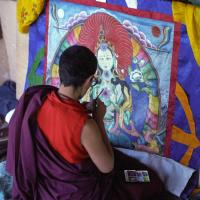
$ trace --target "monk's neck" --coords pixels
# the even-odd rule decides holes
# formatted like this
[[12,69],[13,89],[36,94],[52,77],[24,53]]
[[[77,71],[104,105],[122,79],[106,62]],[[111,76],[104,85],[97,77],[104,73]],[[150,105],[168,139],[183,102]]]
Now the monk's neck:
[[80,99],[80,93],[79,89],[77,89],[72,86],[66,86],[66,87],[63,85],[61,85],[58,91],[58,94],[61,95],[66,96],[77,101]]

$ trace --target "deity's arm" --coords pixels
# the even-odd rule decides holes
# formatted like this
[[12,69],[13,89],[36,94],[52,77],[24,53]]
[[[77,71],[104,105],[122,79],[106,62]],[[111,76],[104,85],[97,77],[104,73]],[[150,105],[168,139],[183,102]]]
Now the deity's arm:
[[114,102],[117,107],[119,107],[119,105],[121,105],[124,101],[125,97],[124,99],[124,95],[122,91],[123,87],[119,84],[117,84],[114,91],[115,99],[115,101]]
[[120,108],[120,119],[122,125],[123,120],[127,126],[128,125],[130,121],[131,117],[132,109],[132,98],[128,91],[128,88],[126,87],[122,88],[124,89],[123,91],[124,95],[124,99],[125,99],[121,107]]
[[98,85],[96,85],[92,87],[91,91],[91,95],[92,99],[96,99],[97,95],[98,97],[99,91],[100,86]]

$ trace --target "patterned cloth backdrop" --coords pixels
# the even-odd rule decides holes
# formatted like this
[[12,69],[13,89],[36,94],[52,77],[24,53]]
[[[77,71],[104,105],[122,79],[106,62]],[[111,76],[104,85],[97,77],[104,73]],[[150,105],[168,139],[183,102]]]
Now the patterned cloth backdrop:
[[[197,102],[200,97],[199,89],[200,85],[199,78],[200,70],[193,56],[185,26],[181,24],[181,36],[180,41],[178,38],[179,33],[177,25],[169,19],[172,14],[171,2],[155,0],[153,1],[142,0],[138,1],[138,10],[129,9],[113,6],[116,4],[126,7],[126,2],[123,0],[118,1],[112,0],[107,0],[111,5],[97,3],[95,7],[94,6],[75,5],[66,10],[66,5],[72,5],[72,2],[53,1],[51,0],[47,10],[47,14],[43,13],[37,22],[30,27],[30,48],[29,67],[27,75],[26,87],[43,83],[59,85],[57,70],[58,60],[60,54],[64,49],[73,44],[84,44],[92,49],[97,56],[99,61],[99,68],[98,72],[99,82],[88,94],[88,98],[94,98],[104,87],[105,80],[111,84],[102,93],[101,98],[109,107],[105,121],[108,134],[111,141],[115,144],[132,148],[132,144],[139,144],[139,147],[168,156],[184,164],[199,170],[200,164],[200,144],[199,140],[200,134],[200,109]],[[46,55],[46,65],[44,60],[45,48],[45,35],[47,48]],[[178,73],[176,77],[176,62],[178,59]],[[104,59],[108,60],[109,65],[104,65]],[[48,33],[45,34],[45,25],[48,29]],[[178,40],[180,43],[180,51],[178,51],[179,47]],[[174,82],[176,85],[176,91],[174,86]],[[119,104],[119,108],[115,107]]]

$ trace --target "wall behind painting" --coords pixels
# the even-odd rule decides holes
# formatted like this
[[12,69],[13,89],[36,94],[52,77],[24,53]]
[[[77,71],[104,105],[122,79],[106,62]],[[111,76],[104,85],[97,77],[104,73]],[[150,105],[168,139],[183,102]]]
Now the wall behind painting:
[[2,27],[3,37],[5,41],[6,50],[8,58],[9,72],[9,78],[17,83],[17,98],[19,98],[23,92],[26,74],[28,59],[28,34],[22,34],[17,31],[16,12],[16,1],[6,0],[0,0],[0,18]]

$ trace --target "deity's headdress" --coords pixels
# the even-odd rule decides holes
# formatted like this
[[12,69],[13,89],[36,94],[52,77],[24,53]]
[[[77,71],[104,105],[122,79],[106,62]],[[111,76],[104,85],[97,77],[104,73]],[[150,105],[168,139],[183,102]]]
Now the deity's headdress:
[[105,32],[102,25],[101,24],[98,38],[98,41],[96,47],[95,52],[100,48],[102,50],[104,50],[108,48],[112,49],[113,52],[114,50],[114,48],[110,42],[106,40],[105,36]]
[[97,13],[93,14],[87,19],[82,28],[80,34],[78,44],[81,45],[85,46],[92,50],[95,54],[96,53],[96,49],[98,46],[101,39],[104,40],[106,46],[106,43],[114,49],[115,53],[117,56],[117,61],[116,72],[118,73],[119,77],[123,78],[127,75],[128,71],[128,67],[131,65],[132,59],[132,55],[133,51],[131,41],[128,34],[127,30],[122,26],[122,24],[113,17],[105,13],[100,12],[102,13]]

